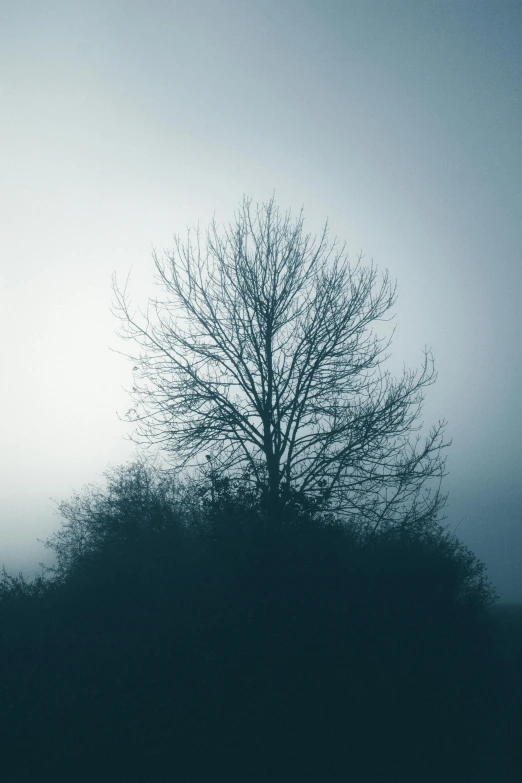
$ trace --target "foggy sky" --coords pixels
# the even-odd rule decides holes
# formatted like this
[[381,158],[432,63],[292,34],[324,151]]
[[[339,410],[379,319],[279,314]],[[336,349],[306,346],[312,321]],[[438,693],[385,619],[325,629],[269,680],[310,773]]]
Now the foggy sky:
[[132,267],[131,290],[139,303],[153,292],[151,250],[171,247],[173,234],[198,221],[229,221],[243,194],[265,201],[274,191],[280,207],[304,208],[308,229],[317,231],[328,216],[332,233],[345,241],[354,260],[360,250],[399,281],[394,356],[397,362],[419,367],[425,344],[433,349],[440,380],[427,392],[425,423],[447,418],[451,446],[448,462],[448,523],[488,566],[490,576],[506,600],[522,600],[521,384],[522,200],[522,6],[514,0],[393,0],[244,0],[173,2],[92,1],[14,2],[0,3],[1,132],[0,189],[1,306],[0,563],[30,571],[47,553],[37,542],[59,526],[49,498],[64,499],[87,482],[98,481],[107,464],[127,461],[135,448],[123,438],[129,430],[118,418],[130,405],[131,366],[111,349],[124,349],[115,334],[116,322],[110,312],[112,271],[122,279]]

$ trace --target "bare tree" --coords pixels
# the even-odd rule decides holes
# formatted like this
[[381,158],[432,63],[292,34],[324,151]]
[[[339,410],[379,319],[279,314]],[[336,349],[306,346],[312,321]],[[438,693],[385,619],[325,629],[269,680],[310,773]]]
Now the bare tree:
[[371,326],[388,318],[397,294],[386,273],[380,278],[374,265],[364,265],[361,257],[351,266],[344,248],[329,240],[327,223],[318,238],[304,232],[302,211],[296,219],[278,209],[273,199],[257,207],[245,198],[232,225],[221,229],[214,220],[205,234],[190,229],[184,241],[176,236],[174,250],[161,259],[154,253],[157,278],[167,297],[151,300],[145,313],[132,311],[127,292],[114,281],[117,314],[122,322],[122,336],[141,347],[138,353],[129,357],[134,363],[134,407],[127,415],[136,425],[136,441],[157,444],[173,454],[178,466],[211,463],[212,469],[250,476],[264,492],[273,510],[296,492],[361,522],[368,531],[386,530],[397,525],[421,526],[436,518],[444,502],[439,483],[444,473],[444,422],[439,422],[424,438],[418,434],[424,389],[436,379],[431,354],[426,349],[422,367],[394,379],[384,367],[391,338],[377,337]]

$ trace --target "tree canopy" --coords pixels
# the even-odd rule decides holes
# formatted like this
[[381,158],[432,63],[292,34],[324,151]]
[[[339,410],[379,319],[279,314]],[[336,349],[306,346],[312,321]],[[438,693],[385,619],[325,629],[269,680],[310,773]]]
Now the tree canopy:
[[423,526],[435,519],[445,501],[439,486],[444,472],[444,422],[438,422],[423,438],[418,434],[424,391],[436,379],[431,353],[426,350],[420,371],[405,370],[395,379],[385,367],[391,338],[378,337],[374,328],[378,321],[388,320],[397,293],[386,272],[381,276],[374,264],[365,265],[361,256],[351,265],[344,246],[330,240],[327,223],[319,237],[305,232],[303,212],[295,218],[279,209],[274,200],[255,206],[245,197],[231,225],[221,228],[214,220],[205,233],[190,228],[184,240],[176,236],[174,249],[162,258],[154,254],[157,279],[164,295],[150,301],[146,312],[133,310],[126,285],[122,290],[114,280],[115,308],[122,324],[122,336],[138,348],[129,354],[134,366],[133,407],[128,413],[138,443],[158,444],[171,454],[177,466],[197,465],[250,480],[263,493],[272,511],[297,493],[318,505],[356,519],[369,532],[383,532],[395,526]]

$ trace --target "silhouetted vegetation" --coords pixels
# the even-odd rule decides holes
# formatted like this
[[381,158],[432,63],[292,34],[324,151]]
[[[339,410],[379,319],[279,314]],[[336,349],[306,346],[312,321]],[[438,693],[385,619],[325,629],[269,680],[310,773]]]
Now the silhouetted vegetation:
[[481,563],[439,521],[445,498],[439,486],[445,471],[443,421],[418,438],[424,390],[436,378],[429,352],[419,373],[405,371],[397,381],[383,368],[388,344],[369,330],[387,315],[396,295],[385,273],[379,286],[375,267],[349,266],[345,253],[322,234],[317,241],[304,233],[302,215],[294,222],[271,202],[253,210],[245,199],[234,224],[221,235],[213,223],[204,248],[189,236],[157,270],[168,299],[151,303],[150,317],[134,317],[125,290],[114,289],[126,336],[141,346],[134,365],[136,409],[130,411],[139,436],[168,450],[178,468],[193,467],[177,480],[142,461],[108,471],[106,487],[90,487],[59,505],[64,524],[48,542],[56,564],[33,582],[4,573],[0,589],[0,701],[5,780],[184,782],[400,781],[473,783],[516,779],[516,732],[522,727],[520,680],[514,688],[520,645],[501,617],[490,612],[494,594]]
[[271,524],[264,506],[248,486],[228,478],[176,483],[141,462],[108,472],[106,488],[89,488],[61,506],[63,526],[48,543],[57,555],[55,571],[31,582],[4,575],[0,599],[3,763],[9,780],[39,779],[120,781],[171,780],[189,781],[226,780],[248,781],[339,780],[499,781],[512,779],[516,700],[508,696],[492,635],[489,607],[494,598],[482,566],[466,548],[435,524],[421,535],[402,530],[368,539],[360,528],[308,507],[297,497],[288,503],[282,525]]
[[299,494],[362,525],[371,533],[401,526],[419,529],[436,519],[446,500],[439,487],[445,471],[444,421],[440,421],[421,437],[413,434],[424,427],[420,419],[425,390],[437,379],[430,350],[425,350],[421,371],[406,370],[395,379],[386,367],[391,339],[376,335],[375,325],[390,318],[397,292],[386,271],[381,277],[373,264],[364,265],[362,255],[352,264],[344,247],[330,240],[327,223],[318,238],[306,233],[302,211],[296,219],[280,211],[274,200],[255,206],[245,197],[232,224],[220,228],[214,220],[205,233],[190,229],[185,242],[176,237],[174,250],[162,260],[153,255],[162,297],[149,301],[145,314],[132,307],[126,284],[122,290],[114,280],[115,311],[122,324],[121,336],[131,344],[134,407],[127,411],[138,443],[158,444],[177,466],[209,465],[216,476],[236,477],[261,492],[275,524],[279,506]]

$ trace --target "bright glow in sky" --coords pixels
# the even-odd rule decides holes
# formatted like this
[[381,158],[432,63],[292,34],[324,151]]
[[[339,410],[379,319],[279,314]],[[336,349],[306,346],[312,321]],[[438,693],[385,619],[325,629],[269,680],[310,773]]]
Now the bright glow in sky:
[[112,271],[123,278],[132,267],[131,291],[143,303],[152,283],[151,248],[170,247],[173,234],[198,221],[204,226],[212,215],[226,223],[243,194],[265,201],[275,191],[279,205],[297,210],[303,205],[310,230],[317,230],[328,216],[333,233],[345,240],[355,259],[360,249],[399,281],[394,358],[418,367],[425,343],[433,349],[440,376],[425,404],[426,423],[446,417],[451,438],[448,522],[489,566],[491,577],[506,599],[522,600],[521,384],[522,198],[522,8],[516,0],[491,3],[484,0],[350,0],[247,0],[144,2],[137,0],[61,0],[45,3],[17,0],[0,6],[0,102],[2,117],[0,173],[0,325],[2,362],[0,460],[0,564],[30,570],[46,553],[38,542],[59,525],[49,498],[64,499],[87,482],[97,481],[108,463],[124,462],[134,451],[116,414],[130,407],[131,366],[108,348],[121,349],[110,310]]

